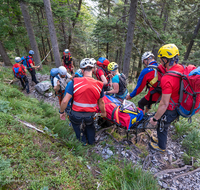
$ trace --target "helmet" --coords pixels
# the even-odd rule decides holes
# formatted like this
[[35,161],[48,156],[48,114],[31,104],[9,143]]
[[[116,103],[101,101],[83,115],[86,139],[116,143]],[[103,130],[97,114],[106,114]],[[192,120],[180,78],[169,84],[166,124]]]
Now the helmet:
[[67,73],[67,71],[65,67],[64,66],[60,66],[58,71],[60,75],[66,75]]
[[69,53],[70,52],[69,49],[65,49],[64,52],[65,53]]
[[75,73],[75,77],[77,74],[77,77],[83,77],[83,74],[81,69],[78,69]]
[[179,51],[176,45],[174,44],[167,44],[163,46],[159,49],[158,53],[158,57],[165,57],[170,59],[171,58],[176,57],[174,56],[179,55]]
[[33,49],[32,51],[31,49],[29,52],[30,55],[33,55],[34,53]]
[[108,68],[107,66],[108,71],[113,71],[117,69],[118,68],[118,64],[114,62],[110,62],[112,63],[109,63]]
[[97,61],[93,58],[89,59],[91,60],[91,63],[92,61],[94,65]]
[[142,64],[144,60],[150,57],[154,57],[154,54],[150,52],[145,52],[142,56],[141,61],[142,59]]
[[80,68],[82,69],[88,67],[94,67],[94,63],[90,60],[92,59],[86,58],[84,58],[80,63]]
[[16,63],[18,63],[22,60],[21,59],[20,57],[16,57],[15,60]]

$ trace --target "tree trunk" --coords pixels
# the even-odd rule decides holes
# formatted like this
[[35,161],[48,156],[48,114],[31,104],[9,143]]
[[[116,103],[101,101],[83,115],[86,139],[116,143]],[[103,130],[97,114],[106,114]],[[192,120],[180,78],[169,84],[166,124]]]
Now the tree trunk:
[[116,52],[115,62],[118,63],[118,49]]
[[41,61],[39,53],[37,44],[35,38],[34,32],[32,27],[30,17],[28,12],[28,8],[25,3],[26,2],[22,2],[21,0],[20,5],[21,9],[24,19],[25,24],[28,34],[31,46],[32,50],[33,48],[34,54],[34,58],[36,65],[40,63]]
[[53,55],[51,50],[51,46],[49,38],[47,38],[47,42],[49,47],[49,51],[51,51],[50,54],[51,58],[51,62],[55,61],[54,60]]
[[[136,78],[138,78],[141,72],[142,68],[142,62],[140,58],[139,61],[137,73]],[[142,56],[144,52],[145,42],[145,38],[143,38],[142,46],[141,50],[141,54]]]
[[187,60],[189,56],[191,50],[194,42],[194,40],[196,37],[198,33],[200,26],[200,17],[199,20],[195,29],[194,32],[193,36],[187,49],[187,51],[184,57],[184,60]]
[[52,12],[51,7],[50,0],[43,0],[46,13],[47,20],[49,29],[50,37],[51,37],[51,41],[53,49],[54,56],[55,60],[56,67],[62,66],[61,65],[61,61],[60,57],[58,44],[57,40],[56,33],[53,20]]
[[69,36],[68,45],[68,49],[70,49],[70,47],[72,40],[72,31],[76,24],[77,20],[77,19],[79,16],[82,3],[82,0],[79,0],[78,10],[77,11],[76,16],[72,24],[72,29],[69,29]]
[[157,45],[154,45],[152,51],[152,52],[154,55],[154,59],[157,60],[158,50],[159,50]]
[[63,44],[63,50],[66,49],[67,45],[67,37],[65,28],[65,24],[63,19],[61,19],[61,23],[63,35],[64,40],[65,44],[64,46]]
[[[119,52],[119,71],[121,72],[123,67],[123,63],[122,59],[123,55],[123,48],[124,50],[123,45],[125,42],[125,38],[126,34],[124,29],[124,32],[121,36],[121,40]],[[124,16],[122,19],[123,22],[126,23],[126,19],[125,15],[127,14],[127,6],[126,5],[128,4],[128,0],[125,0],[124,3],[123,17]]]
[[12,66],[12,64],[6,52],[2,42],[0,40],[0,53],[2,58],[5,65],[6,66]]
[[133,43],[133,39],[135,23],[136,18],[137,4],[137,0],[131,0],[130,9],[130,14],[129,18],[128,29],[126,43],[124,59],[123,70],[123,72],[126,76],[128,78],[130,62],[131,54]]
[[109,43],[107,43],[106,50],[106,57],[108,60],[109,47]]

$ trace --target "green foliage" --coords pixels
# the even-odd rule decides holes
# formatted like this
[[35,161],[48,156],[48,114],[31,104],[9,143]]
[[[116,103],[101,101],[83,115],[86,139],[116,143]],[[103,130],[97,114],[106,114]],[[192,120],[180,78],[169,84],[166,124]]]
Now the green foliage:
[[159,189],[157,185],[157,183],[149,173],[143,173],[141,168],[137,166],[133,166],[133,165],[124,161],[122,168],[117,166],[120,164],[117,160],[115,164],[111,164],[108,160],[107,162],[100,162],[99,167],[101,168],[105,168],[102,172],[103,176],[102,177],[103,183],[103,187],[100,189],[119,189],[128,190],[135,189],[133,190],[146,189]]
[[11,109],[9,105],[11,103],[7,101],[5,101],[0,99],[0,112],[2,112],[6,113]]
[[190,156],[196,157],[200,157],[200,133],[199,129],[195,129],[193,130],[188,134],[187,135],[184,139],[182,144],[183,146],[187,151]]
[[9,183],[10,183],[11,180],[13,176],[12,177],[12,172],[13,170],[11,166],[10,160],[8,159],[4,159],[2,155],[0,155],[0,187],[5,185]]

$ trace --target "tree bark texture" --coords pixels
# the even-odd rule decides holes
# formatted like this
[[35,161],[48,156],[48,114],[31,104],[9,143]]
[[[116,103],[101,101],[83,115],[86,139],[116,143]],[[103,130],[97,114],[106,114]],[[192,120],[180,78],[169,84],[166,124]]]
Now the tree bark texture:
[[52,13],[51,5],[50,0],[43,0],[46,13],[47,20],[49,29],[50,36],[53,49],[54,56],[55,60],[56,67],[62,66],[61,65],[61,61],[60,57],[58,44],[57,39],[54,23]]
[[6,52],[2,42],[0,40],[0,53],[2,58],[5,65],[6,66],[12,66],[12,64]]
[[124,57],[123,72],[126,76],[128,78],[130,62],[131,54],[133,44],[133,40],[134,30],[136,17],[137,5],[137,1],[139,0],[131,0],[130,9],[130,13],[128,27],[126,42],[125,53]]
[[25,3],[21,1],[20,4],[21,9],[24,19],[25,24],[28,34],[32,50],[34,51],[34,60],[36,65],[40,63],[41,62],[40,55],[38,49],[37,43],[36,42],[34,33],[31,23],[31,21],[28,11],[29,10]]
[[199,18],[196,28],[195,28],[193,36],[187,49],[187,51],[184,57],[184,60],[187,60],[191,51],[192,47],[194,43],[194,39],[195,39],[198,33],[200,26],[200,18]]

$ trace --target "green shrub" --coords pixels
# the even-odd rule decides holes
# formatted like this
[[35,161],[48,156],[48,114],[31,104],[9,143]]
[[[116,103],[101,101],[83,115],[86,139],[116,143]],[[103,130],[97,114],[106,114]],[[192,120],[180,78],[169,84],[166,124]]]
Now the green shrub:
[[0,154],[0,186],[2,186],[8,184],[9,184],[12,179],[12,171],[11,164],[9,159],[7,159],[5,160]]

